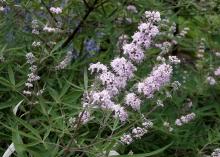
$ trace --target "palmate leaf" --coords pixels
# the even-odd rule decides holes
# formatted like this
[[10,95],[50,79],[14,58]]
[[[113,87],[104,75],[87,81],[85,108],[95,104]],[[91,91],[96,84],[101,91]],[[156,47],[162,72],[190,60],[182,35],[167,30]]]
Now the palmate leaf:
[[159,149],[149,153],[140,154],[128,155],[120,155],[116,157],[132,157],[130,156],[135,157],[147,157],[160,154],[161,153],[168,148],[174,143],[172,141],[171,143]]

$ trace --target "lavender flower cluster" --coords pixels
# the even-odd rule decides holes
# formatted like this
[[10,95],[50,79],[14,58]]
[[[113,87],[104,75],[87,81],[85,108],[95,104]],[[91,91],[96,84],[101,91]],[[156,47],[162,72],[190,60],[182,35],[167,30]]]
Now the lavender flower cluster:
[[[48,21],[46,25],[45,23],[42,29],[42,25],[41,27],[40,22],[37,20],[35,19],[33,20],[32,21],[32,34],[39,35],[41,31],[43,31],[49,33],[58,33],[63,31],[60,28],[62,24],[60,21],[56,22],[56,27],[53,27],[49,26],[50,24]],[[62,13],[62,8],[56,7],[52,7],[48,10],[52,13],[50,14],[55,14],[57,15]]]
[[27,53],[26,55],[27,63],[30,64],[30,69],[31,73],[28,74],[28,78],[26,83],[25,84],[26,88],[27,86],[27,90],[25,90],[24,89],[23,94],[30,96],[33,94],[32,89],[34,87],[33,83],[39,80],[40,80],[40,78],[37,74],[37,66],[35,65],[34,64],[36,60],[35,55],[34,57],[33,53],[29,52],[31,53]]
[[[124,102],[124,106],[121,105],[114,102],[114,97],[118,95],[122,89],[126,87],[127,83],[134,75],[134,73],[137,69],[134,64],[138,64],[142,62],[145,56],[144,51],[149,48],[154,38],[159,32],[157,24],[160,20],[160,12],[151,12],[145,11],[145,22],[140,23],[138,27],[138,31],[132,36],[132,40],[130,43],[124,42],[122,47],[124,56],[113,59],[110,64],[110,68],[100,62],[90,65],[89,69],[92,73],[96,72],[96,78],[101,84],[103,90],[93,90],[89,92],[88,97],[89,101],[83,102],[83,107],[98,107],[112,111],[113,117],[118,118],[121,122],[125,122],[128,118],[128,114],[125,108],[130,107],[136,111],[140,110],[141,102],[139,95],[143,94],[149,98],[153,97],[154,92],[158,91],[164,85],[169,82],[172,72],[172,66],[165,63],[157,66],[154,68],[149,77],[148,77],[142,82],[138,83],[137,90],[137,94],[133,92],[129,93],[125,96]],[[95,83],[93,86],[97,86]]]
[[202,38],[199,44],[198,49],[197,57],[201,59],[204,58],[205,48],[205,40],[206,39]]
[[152,128],[153,126],[152,120],[151,122],[150,120],[143,117],[143,122],[141,127],[136,127],[131,130],[131,133],[123,134],[125,135],[121,136],[120,140],[123,144],[127,144],[127,145],[131,144],[134,140],[135,139],[139,139],[143,137],[148,131],[148,129]]
[[128,44],[125,44],[123,47],[124,54],[127,55],[130,60],[134,62],[139,63],[144,60],[144,49],[148,49],[151,44],[153,38],[159,33],[158,26],[154,25],[161,20],[160,18],[160,14],[159,12],[151,11],[153,12],[146,11],[145,13],[145,17],[147,20],[147,22],[145,22],[141,23],[138,27],[138,31],[134,33],[134,34],[132,37],[132,42]]
[[50,10],[53,14],[61,14],[62,12],[62,8],[58,7],[51,7]]
[[[128,119],[129,115],[127,111],[131,109],[136,112],[139,112],[141,108],[142,102],[141,97],[148,98],[148,99],[153,97],[155,93],[170,82],[173,71],[172,65],[178,64],[180,62],[176,56],[170,56],[167,64],[165,60],[162,64],[160,64],[155,66],[149,76],[137,83],[131,88],[134,91],[125,91],[125,96],[122,103],[117,103],[116,99],[119,94],[124,90],[127,85],[128,81],[134,77],[134,74],[137,70],[137,65],[143,62],[145,58],[144,52],[149,49],[155,38],[157,34],[159,34],[158,22],[161,20],[159,12],[151,11],[153,12],[145,11],[145,21],[141,22],[138,27],[138,31],[133,34],[131,42],[129,42],[127,38],[125,42],[120,42],[123,53],[121,57],[117,57],[110,62],[110,66],[105,65],[99,62],[91,64],[88,69],[91,73],[95,73],[96,78],[92,86],[91,90],[85,92],[83,102],[83,111],[78,115],[79,121],[83,124],[87,123],[90,119],[92,108],[108,111],[112,114],[113,118],[119,119],[121,123],[125,123]],[[151,121],[145,118],[141,126],[136,127],[132,129],[130,133],[124,134],[121,138],[121,142],[125,144],[133,143],[134,139],[138,139],[145,135],[148,131],[153,125]],[[162,101],[158,100],[157,106],[163,106]],[[73,123],[73,118],[71,118],[71,123]],[[172,130],[171,126],[169,129]]]
[[73,55],[71,51],[68,51],[66,55],[62,61],[55,67],[56,70],[60,70],[64,69],[69,65],[73,58]]
[[[216,80],[214,77],[209,75],[206,79],[206,82],[210,85],[212,86],[216,84],[217,81]],[[213,74],[214,72],[214,76],[219,77],[220,75],[220,67],[218,67],[214,70]]]
[[220,157],[220,148],[217,148],[212,152],[211,157]]
[[214,72],[215,76],[220,76],[220,67],[218,67]]
[[[133,110],[140,110],[141,101],[135,93],[128,93],[125,98],[125,107],[114,102],[113,97],[117,95],[120,91],[126,87],[127,83],[134,75],[134,73],[137,69],[135,65],[142,62],[144,58],[144,50],[148,49],[153,39],[159,32],[158,28],[156,24],[160,21],[160,12],[150,12],[146,11],[145,16],[146,22],[139,23],[138,30],[134,35],[133,34],[131,43],[126,43],[122,46],[123,50],[124,57],[118,57],[112,60],[110,64],[110,68],[105,65],[100,63],[100,62],[90,65],[89,69],[92,73],[96,71],[96,79],[100,81],[103,88],[101,91],[96,91],[92,90],[89,95],[91,100],[89,105],[96,106],[101,108],[110,110],[114,113],[114,117],[119,118],[121,122],[125,122],[128,118],[128,114],[125,109],[126,106],[130,106]],[[157,70],[155,69],[153,70],[152,75],[153,83],[158,80],[157,87],[162,86],[167,82],[170,77],[165,75],[170,75],[171,73],[165,71],[163,75],[162,68],[164,66],[169,66],[165,64],[160,68],[161,73],[156,76]],[[166,79],[165,82],[161,80]],[[149,88],[145,90],[150,90]]]
[[186,124],[193,120],[195,117],[196,116],[195,113],[191,113],[184,116],[181,116],[180,119],[176,119],[175,124],[178,126],[183,126],[181,125]]
[[142,93],[149,98],[152,97],[153,97],[154,92],[160,90],[160,87],[164,86],[164,85],[170,81],[170,79],[172,72],[172,66],[169,65],[164,63],[164,64],[159,65],[159,66],[154,68],[149,77],[148,77],[142,82],[138,84],[138,92],[141,93]]

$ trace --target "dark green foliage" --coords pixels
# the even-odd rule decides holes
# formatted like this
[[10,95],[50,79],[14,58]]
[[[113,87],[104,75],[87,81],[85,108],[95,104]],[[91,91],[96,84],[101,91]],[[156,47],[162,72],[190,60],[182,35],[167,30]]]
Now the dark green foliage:
[[[216,148],[220,147],[220,89],[220,78],[216,78],[217,84],[213,86],[207,84],[206,79],[209,74],[213,76],[213,72],[220,64],[219,59],[214,56],[214,52],[220,51],[220,4],[218,0],[207,1],[191,0],[106,0],[89,0],[87,5],[80,0],[44,0],[25,0],[19,1],[8,0],[0,2],[0,6],[9,7],[9,11],[0,13],[0,124],[0,156],[4,153],[8,146],[13,142],[16,150],[15,156],[23,157],[30,156],[34,157],[83,156],[95,157],[104,151],[108,152],[113,149],[125,156],[131,151],[138,157],[152,156],[165,157],[200,157],[204,154],[209,154]],[[161,12],[161,16],[177,24],[177,34],[185,27],[190,27],[189,32],[170,53],[176,55],[182,60],[181,64],[174,69],[174,76],[172,80],[182,81],[182,87],[177,91],[172,91],[172,98],[168,100],[165,96],[166,88],[156,94],[164,103],[165,107],[157,110],[148,117],[156,124],[144,137],[128,146],[120,144],[115,147],[121,136],[133,127],[138,126],[141,115],[131,113],[131,121],[122,127],[119,122],[110,118],[111,113],[94,110],[96,116],[86,126],[80,126],[76,129],[70,126],[69,118],[76,117],[82,109],[81,101],[84,91],[89,89],[94,79],[87,71],[89,64],[97,61],[108,64],[111,59],[122,54],[117,47],[118,37],[123,34],[132,35],[146,10],[157,10]],[[30,66],[26,62],[25,55],[29,52],[33,52],[37,59],[38,75],[42,78],[35,85],[35,90],[44,89],[44,95],[28,97],[23,94]],[[154,49],[146,51],[147,59],[139,67],[134,79],[129,82],[132,87],[134,80],[140,80],[148,75],[155,63],[155,59],[160,51]],[[56,26],[57,20],[62,22],[61,33],[50,34],[40,31],[40,35],[31,34],[31,23],[34,18],[38,20],[41,27],[50,22],[51,26]],[[175,120],[189,111],[183,107],[188,98],[192,101],[193,105],[190,111],[196,113],[196,119],[190,123],[180,127],[175,126]],[[64,58],[67,51],[72,51],[74,57],[70,64],[63,70],[54,69]],[[51,16],[46,8],[52,6],[61,6],[65,5],[61,16]],[[201,38],[205,38],[205,56],[203,60],[196,57],[199,44]],[[144,102],[141,110],[147,112],[154,106],[157,99]],[[86,41],[91,40],[95,42],[100,50],[86,51]],[[170,122],[174,128],[174,132],[169,132],[163,125],[164,120]],[[126,7],[130,4],[137,6],[138,13],[127,12]],[[42,42],[40,47],[32,48],[32,42],[37,40]],[[89,10],[88,6],[94,7],[89,16],[82,20]],[[64,44],[78,26],[79,27],[71,40]],[[13,110],[19,102],[17,115],[13,115]],[[50,40],[57,43],[55,45],[49,44]],[[132,23],[127,22],[125,18],[130,18]],[[163,37],[160,41],[167,40]],[[80,21],[84,24],[79,26]]]

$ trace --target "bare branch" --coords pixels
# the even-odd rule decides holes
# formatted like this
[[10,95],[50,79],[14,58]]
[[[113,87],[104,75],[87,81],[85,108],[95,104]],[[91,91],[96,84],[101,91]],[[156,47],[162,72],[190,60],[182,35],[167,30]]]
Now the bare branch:
[[87,8],[91,8],[90,7],[87,1],[85,0],[83,0],[84,3]]
[[74,38],[78,31],[82,26],[86,20],[87,18],[90,14],[96,7],[96,5],[98,1],[99,0],[95,0],[92,6],[89,7],[84,16],[77,26],[75,30],[70,35],[62,45],[61,48],[65,48],[72,40]]

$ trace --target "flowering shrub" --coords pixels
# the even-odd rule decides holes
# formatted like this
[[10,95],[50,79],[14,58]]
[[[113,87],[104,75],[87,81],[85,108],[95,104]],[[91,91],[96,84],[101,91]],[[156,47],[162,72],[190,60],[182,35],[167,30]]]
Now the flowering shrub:
[[0,1],[1,30],[0,47],[0,130],[0,153],[3,157],[16,156],[86,156],[92,157],[117,156],[173,156],[177,157],[190,156],[219,156],[219,118],[220,114],[219,99],[219,78],[220,74],[219,51],[219,2],[215,0],[210,2],[186,0],[172,1],[157,1],[99,0],[58,0],[54,1],[42,0],[36,1],[18,0]]

